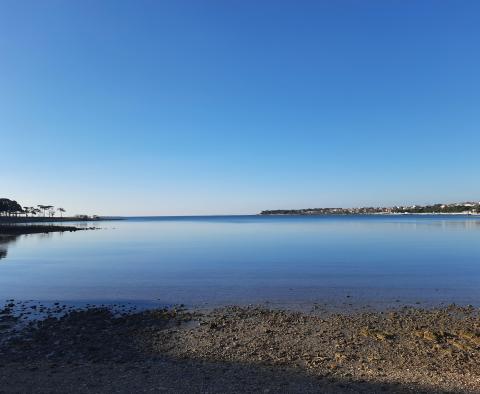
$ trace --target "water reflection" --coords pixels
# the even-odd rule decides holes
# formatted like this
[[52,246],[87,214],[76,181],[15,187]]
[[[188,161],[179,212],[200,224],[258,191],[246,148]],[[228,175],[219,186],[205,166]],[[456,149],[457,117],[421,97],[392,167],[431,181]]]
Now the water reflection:
[[0,235],[0,259],[6,258],[8,253],[8,245],[15,242],[19,236],[7,235]]
[[140,218],[100,223],[102,231],[84,231],[23,236],[12,248],[17,236],[0,240],[0,258],[7,258],[0,265],[0,298],[75,300],[159,300],[166,303],[182,303],[188,305],[217,305],[241,303],[275,302],[284,303],[321,302],[343,302],[348,294],[350,302],[374,304],[389,302],[449,302],[477,304],[480,299],[480,221],[478,217],[448,216],[410,216],[327,217],[272,217],[250,216],[218,217]]

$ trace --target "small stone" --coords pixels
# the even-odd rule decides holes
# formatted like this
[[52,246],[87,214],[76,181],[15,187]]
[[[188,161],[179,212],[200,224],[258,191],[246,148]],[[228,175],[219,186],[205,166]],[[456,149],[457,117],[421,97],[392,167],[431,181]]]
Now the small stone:
[[463,351],[468,351],[473,350],[471,346],[468,345],[452,339],[447,340],[447,342],[456,348]]
[[430,341],[439,342],[442,338],[441,334],[439,334],[439,333],[426,330],[427,331],[423,331],[423,338]]
[[478,346],[480,346],[480,335],[476,333],[468,331],[462,331],[457,335],[461,338],[470,341],[474,343]]

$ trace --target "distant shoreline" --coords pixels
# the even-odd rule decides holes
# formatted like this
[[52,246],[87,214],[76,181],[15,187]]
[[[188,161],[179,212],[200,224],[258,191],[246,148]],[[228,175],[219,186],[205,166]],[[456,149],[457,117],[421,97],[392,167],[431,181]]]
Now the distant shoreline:
[[259,215],[480,215],[480,202],[462,202],[460,203],[453,203],[445,204],[440,203],[429,205],[393,206],[368,206],[343,208],[339,207],[325,207],[294,209],[286,209],[264,210]]
[[387,212],[369,213],[262,213],[264,212],[258,214],[258,216],[427,216],[431,215],[440,216],[480,216],[480,213],[470,213],[466,212],[452,213],[427,212],[417,213],[391,213]]

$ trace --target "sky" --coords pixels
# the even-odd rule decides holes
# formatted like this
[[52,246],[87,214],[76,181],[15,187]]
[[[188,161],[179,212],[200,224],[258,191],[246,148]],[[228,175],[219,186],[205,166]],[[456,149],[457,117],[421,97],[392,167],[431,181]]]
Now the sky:
[[480,200],[480,1],[330,0],[321,1],[83,0],[0,0],[0,197],[17,199],[22,205],[46,204],[64,207],[68,214],[133,215],[246,214],[266,209],[411,204]]

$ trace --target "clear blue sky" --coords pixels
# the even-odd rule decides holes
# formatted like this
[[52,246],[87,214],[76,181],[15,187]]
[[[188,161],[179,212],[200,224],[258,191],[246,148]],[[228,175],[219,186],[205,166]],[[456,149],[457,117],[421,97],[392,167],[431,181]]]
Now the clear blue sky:
[[261,209],[399,204],[480,199],[480,1],[252,1],[193,1],[0,0],[0,196],[15,198],[24,204],[49,204],[65,207],[69,213],[128,214],[194,214],[255,213]]

